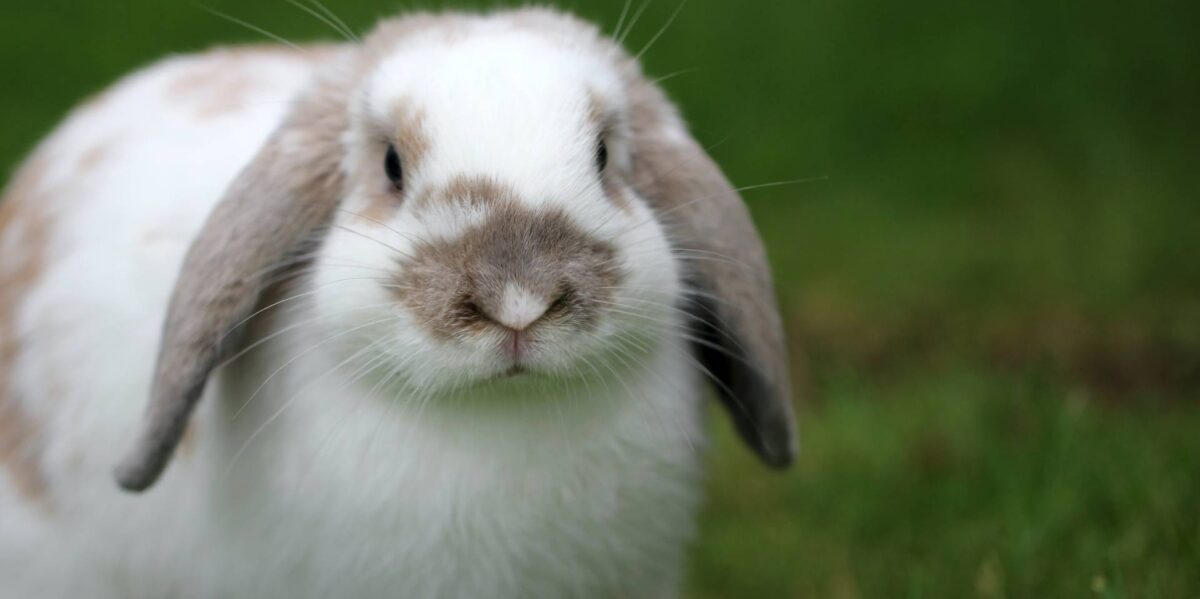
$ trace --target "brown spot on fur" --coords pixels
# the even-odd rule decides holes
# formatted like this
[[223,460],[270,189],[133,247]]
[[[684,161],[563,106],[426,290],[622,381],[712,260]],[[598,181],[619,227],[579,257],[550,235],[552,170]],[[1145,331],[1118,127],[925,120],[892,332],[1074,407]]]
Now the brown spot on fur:
[[197,68],[188,71],[170,84],[167,91],[168,96],[173,100],[188,100],[195,94],[202,92],[213,80],[215,73],[213,68]]
[[515,192],[511,187],[504,185],[489,177],[481,176],[461,176],[453,179],[443,186],[423,193],[413,201],[413,210],[419,212],[427,210],[435,206],[453,206],[461,208],[481,208],[496,205],[503,202],[515,202]]
[[101,142],[91,147],[81,156],[78,166],[79,170],[90,170],[94,168],[104,161],[109,154],[112,148],[112,142]]
[[503,199],[503,187],[465,181],[458,184],[467,197],[486,197],[493,203],[489,219],[452,240],[422,243],[415,248],[411,259],[403,259],[397,279],[396,296],[434,336],[445,340],[493,327],[483,315],[496,313],[509,282],[550,303],[561,298],[560,309],[545,322],[586,331],[593,327],[623,274],[614,262],[615,249],[576,226],[567,215],[556,209],[531,209]]
[[393,138],[397,150],[404,162],[410,165],[418,164],[424,160],[429,150],[430,142],[423,126],[424,115],[421,110],[407,102],[398,102],[391,111],[395,132]]
[[480,207],[492,205],[502,201],[512,199],[515,192],[509,187],[502,185],[493,179],[485,177],[460,177],[452,180],[444,189],[444,197],[447,201],[471,207]]
[[317,46],[300,50],[284,47],[265,45],[246,46],[215,49],[203,57],[200,65],[188,69],[168,86],[167,93],[171,100],[195,104],[197,118],[204,119],[215,118],[242,108],[248,95],[261,83],[250,66],[249,60],[270,57],[316,63],[330,58],[334,51],[331,47]]
[[253,92],[256,86],[256,81],[252,76],[244,75],[240,77],[227,79],[218,82],[210,91],[212,96],[199,109],[196,114],[198,118],[208,119],[239,111],[244,105],[248,96]]
[[47,163],[44,157],[36,156],[17,173],[0,204],[0,467],[6,471],[20,494],[31,502],[46,504],[48,500],[45,480],[40,470],[39,427],[23,407],[13,380],[13,372],[21,347],[21,339],[18,331],[17,314],[26,293],[37,281],[42,273],[45,248],[49,232],[49,220],[41,207],[39,195]]
[[145,245],[154,245],[164,243],[168,243],[181,242],[186,236],[182,233],[171,229],[163,228],[153,228],[146,231],[141,237],[141,243]]
[[238,110],[244,105],[247,95],[253,91],[256,83],[253,74],[240,65],[241,60],[234,58],[224,58],[215,63],[207,62],[203,68],[194,69],[172,83],[167,92],[173,100],[190,102],[195,105],[196,117],[202,119],[210,119]]

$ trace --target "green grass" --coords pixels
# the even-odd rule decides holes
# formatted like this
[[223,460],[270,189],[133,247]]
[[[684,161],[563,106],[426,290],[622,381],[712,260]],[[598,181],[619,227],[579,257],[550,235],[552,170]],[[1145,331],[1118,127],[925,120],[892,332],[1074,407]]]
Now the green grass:
[[[665,83],[700,137],[739,186],[817,177],[817,181],[748,192],[746,196],[769,248],[795,353],[804,454],[795,469],[781,476],[757,467],[717,418],[709,497],[689,576],[688,597],[1200,597],[1200,210],[1196,170],[1200,149],[1200,5],[1191,0],[1150,0],[1133,5],[1068,0],[1056,3],[856,0],[743,3],[693,0],[644,60],[654,76],[696,68]],[[0,165],[11,165],[78,100],[133,68],[166,54],[261,38],[181,0],[44,1],[7,4],[0,12],[5,86],[0,91]],[[213,0],[207,4],[293,39],[332,37],[323,25],[284,3]],[[358,31],[410,4],[369,0],[328,0]],[[675,8],[674,0],[653,3],[626,44],[636,51],[649,41]],[[612,28],[622,3],[564,0],[563,4]],[[467,3],[429,1],[424,6],[462,6]]]
[[1086,394],[1034,376],[1001,377],[963,363],[938,371],[908,373],[884,385],[850,372],[833,375],[822,385],[820,405],[804,410],[804,454],[794,471],[776,480],[761,473],[723,427],[714,451],[714,467],[701,542],[693,553],[690,597],[1061,597],[1090,597],[1099,586],[1111,597],[1194,597],[1200,587],[1200,479],[1188,462],[1200,452],[1200,412],[1149,398],[1130,405],[1095,405]]

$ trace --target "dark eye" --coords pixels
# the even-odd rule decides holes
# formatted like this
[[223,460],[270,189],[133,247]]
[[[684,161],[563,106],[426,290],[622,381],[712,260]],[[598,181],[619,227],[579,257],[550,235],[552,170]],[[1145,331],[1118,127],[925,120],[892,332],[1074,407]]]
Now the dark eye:
[[608,161],[608,151],[606,142],[601,138],[597,149],[596,160],[598,169],[601,173],[605,171]]
[[394,146],[389,144],[385,159],[385,170],[388,177],[394,186],[398,189],[402,188],[403,179],[403,175],[400,158]]

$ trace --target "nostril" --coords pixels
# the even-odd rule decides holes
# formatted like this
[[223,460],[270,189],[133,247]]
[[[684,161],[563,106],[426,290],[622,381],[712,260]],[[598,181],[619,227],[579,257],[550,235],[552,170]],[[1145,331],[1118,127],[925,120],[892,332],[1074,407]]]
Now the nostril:
[[550,303],[545,312],[548,315],[560,314],[568,308],[574,297],[574,291],[570,288],[566,288]]
[[468,298],[459,302],[459,314],[463,319],[473,321],[483,320],[487,321],[491,320],[475,300]]

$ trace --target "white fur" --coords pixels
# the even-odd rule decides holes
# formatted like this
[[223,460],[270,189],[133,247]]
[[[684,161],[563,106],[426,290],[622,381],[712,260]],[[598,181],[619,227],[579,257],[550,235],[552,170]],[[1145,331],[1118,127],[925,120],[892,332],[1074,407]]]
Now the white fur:
[[[674,595],[698,500],[699,450],[703,437],[700,382],[669,301],[679,293],[678,274],[662,231],[642,202],[620,214],[593,180],[594,136],[587,128],[587,91],[620,102],[615,73],[585,52],[549,45],[535,35],[482,24],[479,33],[453,46],[421,39],[402,49],[366,85],[376,109],[401,96],[424,106],[433,146],[424,167],[405,172],[409,186],[435,186],[460,173],[499,176],[529,204],[553,203],[620,250],[627,277],[613,299],[627,310],[606,315],[594,336],[558,336],[533,357],[542,370],[562,376],[561,382],[491,378],[505,367],[487,338],[452,346],[429,338],[374,280],[370,269],[385,269],[418,238],[461,231],[462,223],[422,222],[403,208],[388,223],[370,223],[343,212],[330,232],[305,297],[286,304],[273,330],[282,333],[217,373],[195,416],[193,446],[182,448],[161,482],[145,495],[122,494],[112,480],[111,469],[133,438],[148,392],[167,300],[185,250],[228,183],[266,139],[312,71],[304,61],[265,54],[242,63],[263,84],[234,112],[199,121],[192,106],[168,93],[171,83],[215,60],[210,56],[170,59],[125,81],[98,106],[73,116],[42,148],[57,164],[44,185],[58,189],[48,269],[21,306],[19,326],[33,341],[21,351],[15,382],[31,418],[44,424],[41,467],[50,484],[46,506],[22,500],[0,472],[0,598],[313,597],[660,597]],[[82,151],[114,138],[113,153],[92,170],[76,169]],[[514,319],[530,313],[530,302],[516,299]],[[350,196],[344,206],[352,212],[363,199]]]

